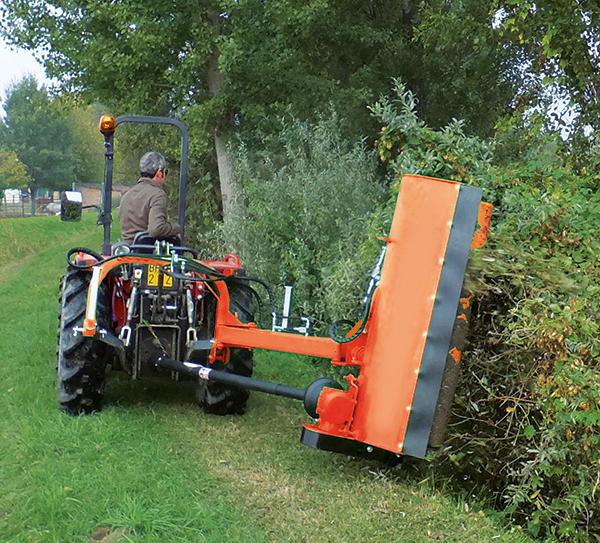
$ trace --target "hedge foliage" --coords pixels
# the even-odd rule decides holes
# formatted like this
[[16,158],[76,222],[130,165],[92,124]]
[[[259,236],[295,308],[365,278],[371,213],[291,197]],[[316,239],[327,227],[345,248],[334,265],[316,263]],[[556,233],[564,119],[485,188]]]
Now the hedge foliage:
[[294,285],[294,315],[310,315],[319,333],[326,333],[327,324],[336,319],[352,317],[366,284],[372,259],[360,257],[372,213],[386,198],[385,189],[377,174],[376,153],[368,152],[363,143],[350,144],[343,138],[338,117],[333,115],[313,125],[297,120],[284,121],[282,130],[276,138],[266,137],[262,140],[263,149],[250,149],[242,143],[237,148],[238,176],[243,186],[246,203],[244,216],[239,220],[225,223],[220,233],[223,243],[240,254],[248,272],[274,286],[280,296],[284,285]]
[[383,100],[372,109],[384,125],[377,145],[381,156],[395,173],[419,173],[447,178],[483,187],[485,199],[495,205],[487,247],[473,252],[468,282],[475,300],[468,351],[446,446],[432,457],[434,463],[461,484],[484,493],[536,536],[578,541],[600,540],[600,341],[598,334],[600,311],[600,164],[593,163],[577,172],[570,165],[572,157],[560,151],[560,142],[551,137],[541,138],[525,159],[503,167],[493,165],[493,150],[480,141],[462,135],[460,123],[438,132],[431,131],[416,120],[412,95],[399,84],[395,101]]
[[499,203],[493,238],[477,262],[481,270],[478,287],[479,301],[468,366],[461,394],[460,415],[453,429],[451,459],[475,478],[485,477],[512,514],[525,519],[532,533],[537,534],[549,530],[554,534],[586,540],[591,533],[600,534],[600,507],[596,493],[600,478],[599,466],[600,380],[598,327],[600,279],[598,257],[600,253],[600,196],[597,191],[599,175],[576,175],[563,168],[531,163],[505,172],[491,182],[513,185],[504,190]]

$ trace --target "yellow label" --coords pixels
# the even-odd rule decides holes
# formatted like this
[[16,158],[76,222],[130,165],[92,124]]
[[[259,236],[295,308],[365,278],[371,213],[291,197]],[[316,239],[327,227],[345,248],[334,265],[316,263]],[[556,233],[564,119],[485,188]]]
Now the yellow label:
[[[148,265],[147,285],[151,287],[158,287],[159,281],[159,271],[161,266],[157,265]],[[163,282],[162,287],[168,288],[173,286],[173,278],[167,275],[163,275]]]

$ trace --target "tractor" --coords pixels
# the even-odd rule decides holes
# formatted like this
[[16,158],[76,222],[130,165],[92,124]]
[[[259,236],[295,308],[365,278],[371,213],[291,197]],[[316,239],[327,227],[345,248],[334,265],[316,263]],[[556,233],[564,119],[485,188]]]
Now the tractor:
[[[303,425],[301,443],[316,448],[397,464],[404,455],[424,457],[429,446],[440,443],[453,396],[470,301],[461,292],[470,249],[483,246],[489,229],[492,206],[481,202],[481,190],[455,182],[420,176],[403,176],[390,234],[382,240],[382,250],[367,284],[362,319],[347,332],[340,335],[338,323],[332,325],[329,338],[311,335],[310,318],[295,319],[302,325],[292,326],[291,287],[286,287],[282,314],[276,313],[272,293],[263,281],[247,276],[238,256],[230,254],[220,261],[200,260],[196,250],[184,244],[189,131],[180,121],[172,118],[104,115],[99,126],[104,137],[106,166],[99,220],[105,231],[101,253],[80,246],[67,253],[68,267],[61,284],[57,358],[58,400],[61,410],[74,415],[94,412],[102,408],[107,368],[124,369],[133,379],[186,378],[196,381],[197,399],[206,414],[244,414],[250,390],[299,399],[313,422]],[[155,240],[142,231],[131,245],[111,242],[112,181],[115,131],[123,123],[155,123],[175,126],[181,131],[181,159],[178,216],[181,232],[181,240]],[[330,359],[335,367],[353,366],[343,385],[330,378],[317,379],[305,389],[253,379],[253,350],[258,348]],[[61,198],[61,219],[80,220],[84,201],[79,192],[65,191]],[[265,305],[270,309],[271,327],[263,327]],[[266,305],[262,300],[261,290],[269,295]]]

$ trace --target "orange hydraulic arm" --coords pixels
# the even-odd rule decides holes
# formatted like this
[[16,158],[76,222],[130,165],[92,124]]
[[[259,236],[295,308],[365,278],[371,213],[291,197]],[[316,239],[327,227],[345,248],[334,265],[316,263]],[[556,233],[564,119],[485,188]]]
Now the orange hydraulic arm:
[[321,448],[344,448],[349,442],[356,442],[395,453],[421,457],[425,454],[445,364],[470,248],[478,220],[481,225],[473,245],[482,246],[489,229],[491,206],[481,203],[481,190],[450,181],[406,174],[402,180],[379,285],[376,290],[367,324],[362,334],[349,343],[336,343],[333,339],[302,336],[256,329],[256,324],[243,324],[229,312],[229,296],[225,285],[217,283],[219,302],[217,311],[214,344],[209,360],[226,360],[229,347],[259,348],[329,358],[334,365],[360,366],[359,378],[348,375],[349,391],[325,388],[319,397],[317,408],[318,423],[304,426],[303,443]]

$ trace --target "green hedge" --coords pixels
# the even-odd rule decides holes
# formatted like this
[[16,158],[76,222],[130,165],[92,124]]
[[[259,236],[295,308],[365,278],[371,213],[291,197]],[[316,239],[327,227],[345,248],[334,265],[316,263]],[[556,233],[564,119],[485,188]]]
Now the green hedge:
[[416,118],[414,97],[398,83],[396,100],[383,100],[372,109],[383,125],[377,145],[381,158],[398,177],[403,173],[417,173],[452,179],[484,188],[484,199],[495,205],[487,247],[473,252],[467,281],[475,296],[469,342],[446,446],[431,457],[436,468],[459,484],[486,497],[536,536],[579,541],[600,540],[600,341],[598,337],[600,310],[600,177],[594,164],[577,172],[571,165],[576,162],[570,153],[559,153],[562,144],[557,137],[528,134],[527,155],[509,166],[493,166],[493,148],[476,139],[465,136],[459,121],[439,132],[428,129]]
[[599,271],[600,239],[600,175],[577,175],[565,169],[532,162],[519,168],[493,171],[487,191],[500,191],[488,246],[474,255],[474,269],[479,269],[471,341],[448,448],[444,453],[461,475],[488,487],[496,500],[535,535],[550,534],[587,542],[592,534],[600,534],[599,468],[600,458],[600,345],[598,334],[600,278]]
[[386,199],[386,192],[377,174],[377,163],[375,153],[367,151],[363,143],[349,144],[344,138],[335,115],[314,125],[295,120],[283,123],[283,130],[275,141],[265,138],[263,150],[249,149],[242,144],[237,150],[238,175],[243,185],[246,203],[244,216],[234,222],[225,223],[219,233],[223,245],[239,253],[249,274],[260,278],[276,288],[281,298],[283,285],[294,285],[294,315],[310,315],[319,333],[325,334],[329,323],[336,319],[352,317],[357,305],[356,300],[362,298],[374,259],[357,257],[362,251],[361,245],[366,238],[372,212]]

